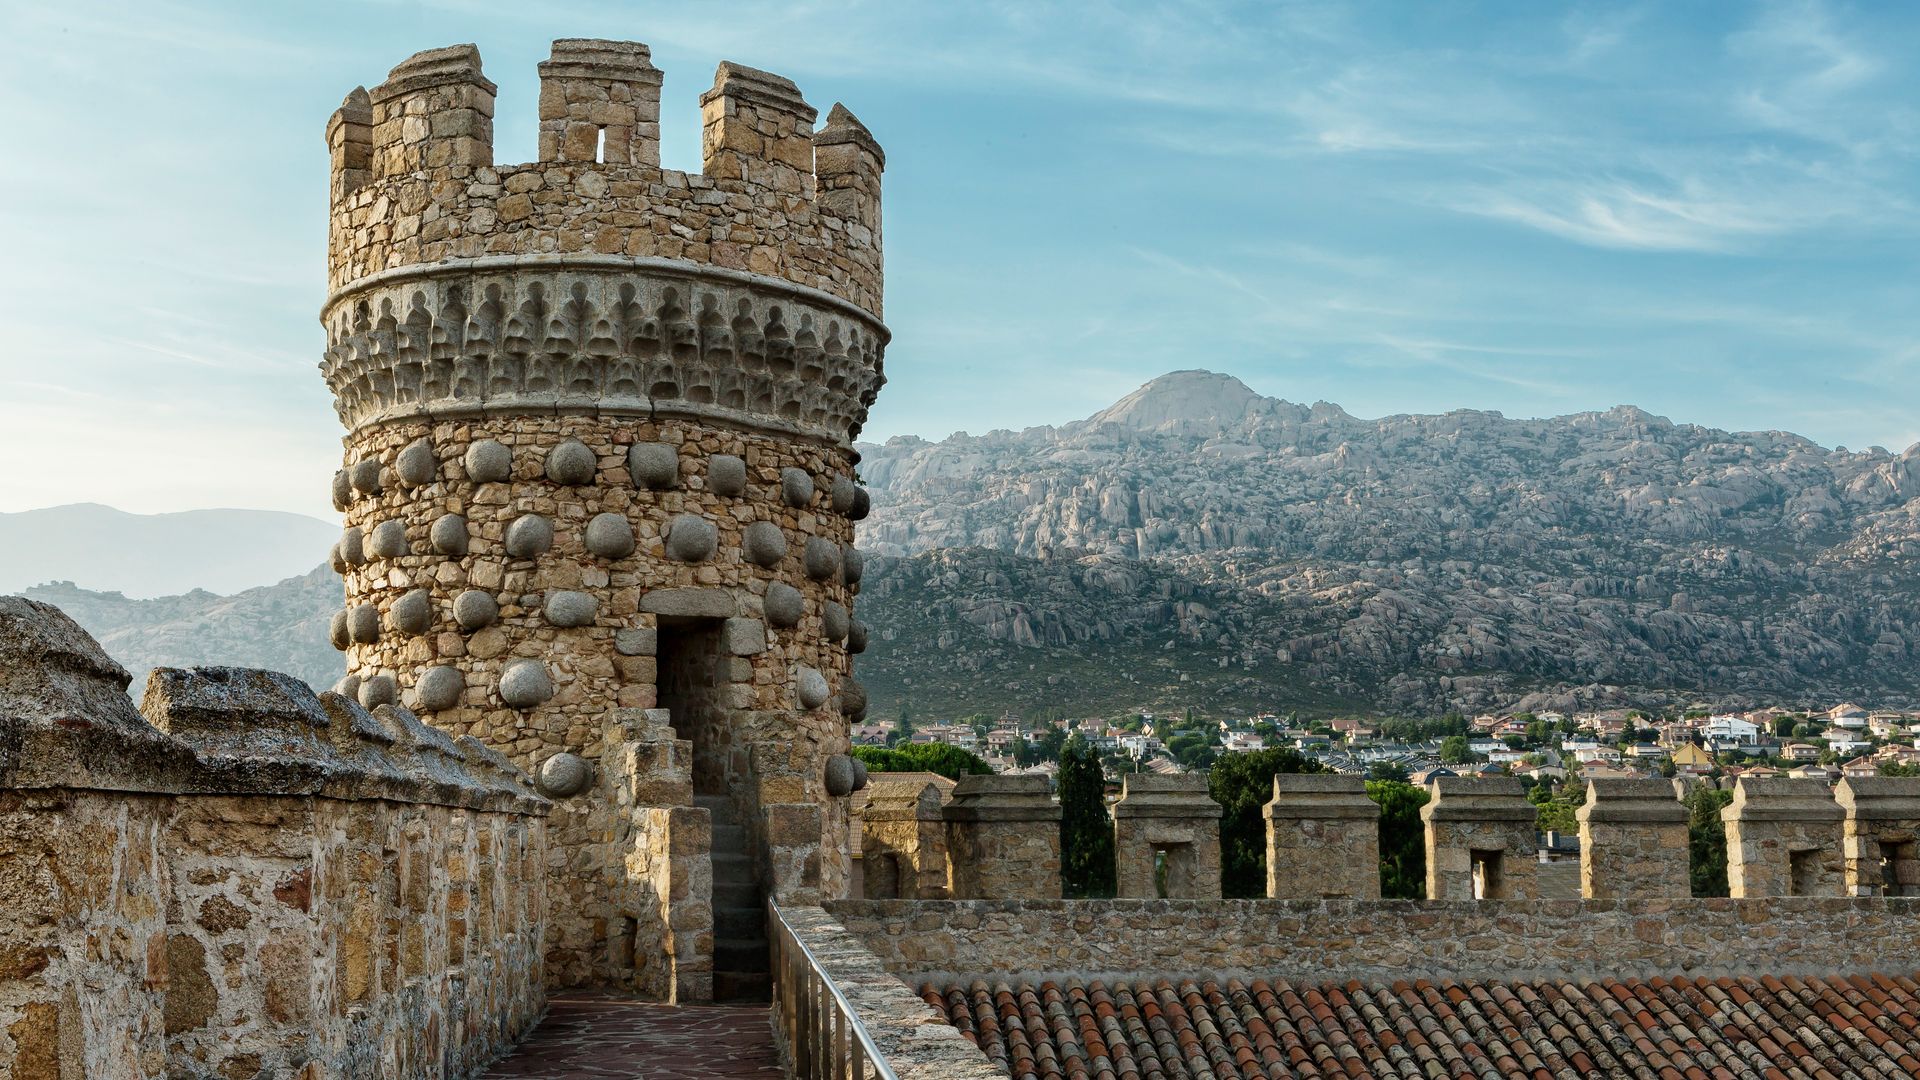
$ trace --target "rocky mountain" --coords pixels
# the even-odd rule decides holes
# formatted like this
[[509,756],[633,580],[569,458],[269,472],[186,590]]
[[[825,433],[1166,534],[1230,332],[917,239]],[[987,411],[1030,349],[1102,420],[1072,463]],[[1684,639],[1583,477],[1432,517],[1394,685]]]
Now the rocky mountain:
[[0,592],[15,592],[50,581],[70,581],[89,589],[115,591],[139,598],[161,597],[201,589],[230,593],[305,573],[338,536],[338,525],[302,515],[270,511],[219,509],[148,515],[133,514],[97,504],[76,504],[16,513],[0,513]]
[[1262,397],[1231,376],[1188,370],[1165,375],[1083,422],[930,442],[910,436],[860,448],[875,507],[860,542],[876,554],[861,604],[880,641],[860,665],[880,716],[907,702],[927,710],[1165,707],[1427,710],[1693,699],[1920,699],[1915,563],[1920,554],[1920,450],[1844,452],[1783,432],[1726,432],[1671,422],[1630,407],[1533,421],[1474,411],[1361,420],[1328,403],[1305,406]]
[[319,688],[333,685],[344,672],[344,661],[328,642],[328,622],[343,600],[340,579],[323,565],[303,575],[224,597],[205,590],[150,599],[131,599],[121,593],[86,590],[67,581],[23,590],[28,597],[58,606],[98,640],[108,652],[134,675],[131,691],[138,697],[150,669],[163,666],[231,665],[266,668],[292,674]]

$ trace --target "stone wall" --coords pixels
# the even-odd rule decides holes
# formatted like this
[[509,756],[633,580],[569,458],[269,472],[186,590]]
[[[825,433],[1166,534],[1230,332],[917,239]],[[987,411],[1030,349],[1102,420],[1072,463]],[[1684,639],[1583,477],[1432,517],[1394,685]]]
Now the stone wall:
[[1733,802],[1721,812],[1727,835],[1729,891],[1736,897],[1803,896],[1842,896],[1845,886],[1844,813],[1827,784],[1817,779],[1741,779],[1736,784]]
[[1440,777],[1433,782],[1433,798],[1420,810],[1425,827],[1427,897],[1434,900],[1495,899],[1529,899],[1538,895],[1535,874],[1537,859],[1536,808],[1525,799],[1521,782],[1510,778]]
[[1593,899],[1682,897],[1690,895],[1688,808],[1675,797],[1675,786],[1664,780],[1595,779],[1589,782],[1586,802],[1577,810],[1581,845],[1581,895]]
[[957,898],[984,898],[1059,897],[1061,893],[1061,807],[1050,797],[1050,783],[1044,775],[1021,774],[961,777],[942,813],[946,822],[951,894]]
[[129,677],[57,609],[0,597],[0,1074],[23,1080],[189,1077],[466,1076],[510,1047],[541,1014],[546,803],[505,759],[473,740],[453,740],[391,705],[370,712],[338,694],[316,695],[290,677],[237,669],[155,670],[138,714],[124,694]]
[[1850,896],[1920,896],[1920,778],[1871,777],[1842,779],[1836,790],[1836,799],[1845,813],[1844,831],[1845,883]]
[[1364,780],[1357,777],[1316,774],[1276,774],[1272,800],[1262,809],[1267,825],[1267,894],[1269,898],[1378,898],[1380,894],[1379,807],[1367,794]]
[[1117,896],[1128,897],[1218,898],[1221,893],[1220,805],[1211,799],[1205,774],[1160,775],[1135,773],[1124,777],[1122,794],[1112,807],[1115,845]]
[[886,774],[879,774],[868,788],[868,801],[862,816],[862,857],[865,897],[877,899],[946,899],[950,892],[946,830],[939,787],[931,782],[891,781]]
[[[791,81],[727,63],[700,102],[706,155],[702,176],[658,168],[660,74],[641,43],[568,40],[542,65],[540,163],[492,164],[493,90],[471,45],[412,56],[370,92],[355,90],[327,128],[334,159],[324,373],[349,436],[332,494],[346,526],[333,558],[346,594],[332,631],[350,672],[340,689],[368,705],[403,701],[438,727],[484,741],[542,778],[557,758],[586,783],[552,795],[548,978],[556,985],[612,985],[681,998],[710,978],[711,897],[698,894],[697,817],[693,799],[716,799],[746,832],[755,888],[797,904],[847,892],[847,722],[864,716],[865,694],[851,673],[867,631],[852,615],[862,569],[852,530],[869,508],[852,444],[881,385],[886,329],[880,321],[879,146],[851,114],[836,107],[824,129]],[[647,762],[683,742],[692,782],[632,785],[621,710],[665,710],[665,730],[645,734]]]
[[1030,983],[1053,978],[1252,976],[1310,982],[1472,979],[1500,980],[1627,978],[1686,972],[1700,977],[1726,974],[1823,975],[1887,971],[1903,962],[1888,943],[1908,941],[1920,923],[1920,900],[1835,898],[1713,899],[1611,901],[1533,900],[1443,902],[1338,900],[839,901],[825,905],[834,918],[877,955],[886,969],[912,984],[1017,974]]

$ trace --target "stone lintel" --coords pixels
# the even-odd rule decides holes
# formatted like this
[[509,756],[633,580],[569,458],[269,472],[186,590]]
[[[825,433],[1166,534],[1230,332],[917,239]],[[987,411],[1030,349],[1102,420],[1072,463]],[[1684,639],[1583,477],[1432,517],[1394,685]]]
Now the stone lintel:
[[640,607],[643,612],[673,617],[732,618],[738,614],[738,603],[731,591],[725,589],[688,587],[651,590],[641,597]]
[[1835,790],[1836,801],[1848,817],[1857,820],[1920,820],[1920,777],[1878,777],[1850,778],[1841,779]]
[[950,802],[942,810],[943,819],[951,822],[996,821],[1059,821],[1062,812],[1060,807],[1051,797],[1049,779],[1043,775],[968,775],[957,782]]
[[1667,780],[1613,779],[1589,780],[1587,800],[1575,813],[1578,821],[1660,824],[1685,824],[1690,816],[1686,805],[1675,798],[1673,786]]
[[1825,783],[1817,779],[1751,779],[1743,777],[1737,781],[1733,802],[1721,812],[1723,821],[1806,821],[1813,822],[1842,820],[1846,813]]
[[1336,774],[1279,774],[1274,777],[1273,799],[1263,806],[1263,815],[1268,821],[1296,819],[1334,820],[1378,819],[1379,807],[1366,793],[1365,782],[1361,777]]

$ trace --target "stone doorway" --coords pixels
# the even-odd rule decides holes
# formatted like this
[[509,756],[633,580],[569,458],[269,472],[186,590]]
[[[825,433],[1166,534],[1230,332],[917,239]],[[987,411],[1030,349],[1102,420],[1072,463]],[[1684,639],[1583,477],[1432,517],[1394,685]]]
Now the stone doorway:
[[731,680],[723,644],[724,619],[662,617],[657,625],[657,702],[666,709],[677,737],[692,743],[694,804],[708,810],[711,818],[710,850],[714,931],[713,990],[715,1001],[768,1000],[769,991],[769,954],[765,923],[765,894],[754,859],[751,792],[743,719],[726,701]]

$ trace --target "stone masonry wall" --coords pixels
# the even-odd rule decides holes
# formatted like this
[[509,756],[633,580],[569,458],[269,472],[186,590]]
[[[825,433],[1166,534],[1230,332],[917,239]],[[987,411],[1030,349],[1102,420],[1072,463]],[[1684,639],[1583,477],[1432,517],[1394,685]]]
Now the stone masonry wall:
[[1368,899],[1380,896],[1379,847],[1379,806],[1368,797],[1364,781],[1357,777],[1311,774],[1277,774],[1274,779],[1274,797],[1262,808],[1267,828],[1267,896],[1275,899],[1337,897]]
[[1058,897],[1061,893],[1061,808],[1050,797],[1047,777],[1036,775],[962,776],[941,813],[946,822],[951,895],[957,898],[983,898]]
[[544,802],[504,759],[472,740],[453,741],[396,707],[368,711],[337,694],[316,695],[290,677],[238,669],[156,670],[140,715],[123,694],[128,676],[58,610],[17,598],[0,598],[0,1073],[21,1080],[73,1080],[80,1077],[463,1077],[499,1055],[531,1027],[542,1010]]
[[825,906],[838,922],[873,951],[885,968],[911,984],[1016,974],[1033,983],[1057,977],[1091,978],[1276,977],[1305,982],[1629,978],[1684,972],[1707,977],[1725,974],[1818,975],[1886,971],[1898,958],[1887,943],[1909,940],[1920,921],[1920,900],[1835,898],[1695,899],[1623,901],[1535,900],[1445,902],[1324,900],[836,901]]
[[1673,785],[1663,780],[1608,780],[1589,781],[1587,801],[1576,814],[1580,825],[1582,895],[1593,899],[1684,897],[1690,895],[1688,810],[1675,796]]
[[1825,783],[1818,780],[1778,779],[1753,780],[1743,777],[1737,782],[1733,802],[1721,812],[1727,835],[1729,887],[1734,897],[1805,896],[1838,896],[1845,891],[1844,812]]
[[1130,774],[1124,778],[1122,795],[1112,807],[1116,868],[1117,895],[1124,897],[1217,897],[1221,894],[1220,806],[1211,799],[1204,774],[1161,776],[1154,774]]

